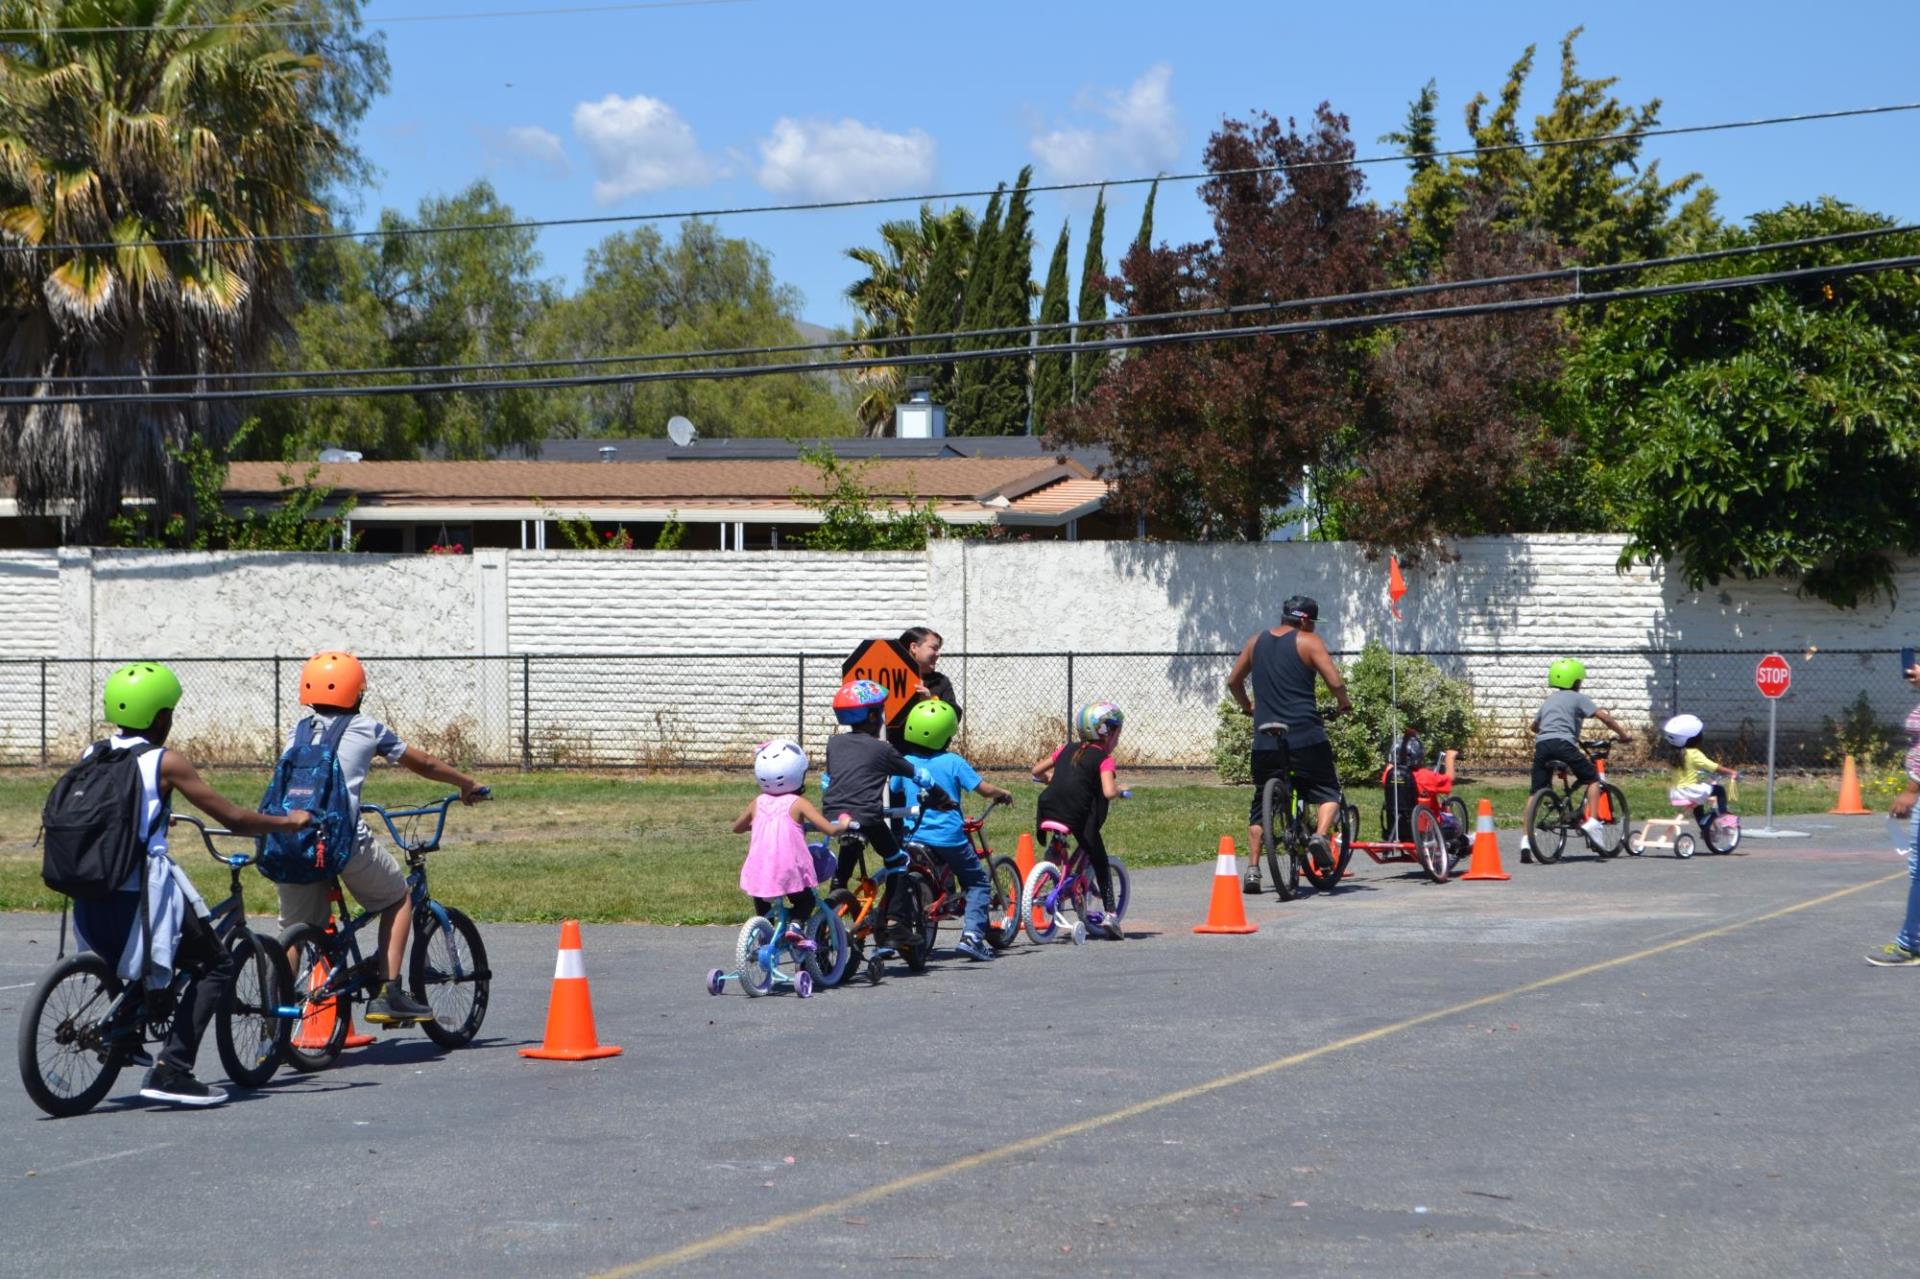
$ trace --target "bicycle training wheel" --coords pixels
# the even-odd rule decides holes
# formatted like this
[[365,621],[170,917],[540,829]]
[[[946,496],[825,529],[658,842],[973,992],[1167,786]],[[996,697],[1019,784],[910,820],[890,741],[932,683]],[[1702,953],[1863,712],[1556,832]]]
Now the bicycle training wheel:
[[477,928],[470,918],[454,908],[445,908],[448,926],[443,928],[430,909],[416,914],[415,942],[409,960],[409,984],[415,997],[433,1009],[434,1017],[420,1026],[439,1047],[451,1049],[468,1045],[478,1033],[490,1002],[490,973],[486,951]]
[[235,970],[234,982],[215,1014],[216,1046],[229,1081],[242,1088],[256,1089],[265,1085],[280,1067],[293,1022],[277,1013],[280,1006],[291,1003],[292,979],[285,952],[242,926],[228,939],[228,951]]
[[1529,797],[1523,815],[1524,837],[1535,861],[1544,864],[1556,863],[1564,853],[1568,829],[1571,824],[1564,799],[1559,791],[1543,787]]
[[817,971],[818,984],[824,988],[831,988],[841,981],[849,968],[851,951],[844,925],[839,915],[829,909],[817,907],[803,926],[806,937],[815,944],[814,959]]
[[[66,957],[44,975],[22,1008],[17,1038],[19,1071],[28,1096],[46,1113],[57,1118],[79,1115],[93,1108],[109,1093],[126,1061],[120,1051],[111,1046],[112,1016],[121,987],[106,959],[87,951]],[[129,1028],[139,1033],[130,1019]]]
[[1035,864],[1023,886],[1020,911],[1021,922],[1030,940],[1038,945],[1050,942],[1058,932],[1060,919],[1056,909],[1061,880],[1061,871],[1054,863],[1045,861]]
[[1298,890],[1299,866],[1290,846],[1290,831],[1281,828],[1287,824],[1289,797],[1285,783],[1280,778],[1270,778],[1263,787],[1261,804],[1262,824],[1261,851],[1279,899],[1283,901],[1291,901]]
[[1417,858],[1422,868],[1435,883],[1445,883],[1451,871],[1451,857],[1444,834],[1434,813],[1426,808],[1417,808],[1414,813],[1412,836]]
[[992,859],[989,868],[991,894],[987,929],[985,939],[991,948],[997,951],[1008,949],[1016,942],[1020,932],[1020,904],[1022,885],[1016,862],[1011,857],[999,856]]
[[773,984],[772,968],[760,958],[774,939],[773,925],[765,917],[755,916],[744,923],[736,939],[735,966],[741,988],[749,997],[758,997],[769,993]]
[[1599,812],[1606,814],[1601,818],[1602,832],[1598,838],[1589,838],[1600,858],[1607,859],[1617,857],[1625,846],[1631,826],[1627,800],[1620,788],[1611,783],[1602,783],[1600,797],[1596,802]]
[[315,1072],[333,1065],[342,1050],[347,1032],[347,1017],[339,1011],[340,995],[316,1001],[313,995],[328,982],[331,967],[326,950],[326,930],[310,924],[298,924],[281,933],[277,943],[287,960],[290,976],[288,1004],[300,1008],[300,1017],[292,1022],[285,1048],[286,1062],[301,1072]]

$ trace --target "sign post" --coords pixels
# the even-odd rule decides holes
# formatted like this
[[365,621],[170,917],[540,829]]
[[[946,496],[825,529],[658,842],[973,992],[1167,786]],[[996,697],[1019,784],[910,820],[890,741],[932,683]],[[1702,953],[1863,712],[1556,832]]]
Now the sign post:
[[1777,709],[1779,701],[1789,691],[1792,681],[1791,666],[1780,653],[1770,653],[1760,660],[1755,671],[1755,687],[1767,702],[1769,715],[1767,758],[1766,821],[1764,828],[1749,833],[1762,838],[1804,837],[1804,832],[1776,830],[1773,824],[1774,812],[1777,733]]

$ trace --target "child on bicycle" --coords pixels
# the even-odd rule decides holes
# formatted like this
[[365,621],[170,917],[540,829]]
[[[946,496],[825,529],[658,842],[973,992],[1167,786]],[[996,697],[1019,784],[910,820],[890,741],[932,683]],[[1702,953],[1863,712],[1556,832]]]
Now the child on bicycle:
[[[965,910],[958,950],[973,961],[991,961],[995,954],[984,940],[992,891],[988,870],[968,840],[958,805],[948,809],[924,808],[915,838],[946,863],[965,892]],[[957,798],[967,791],[976,791],[997,804],[1012,803],[1011,792],[983,780],[964,757],[948,748],[960,724],[956,708],[944,701],[933,698],[911,707],[902,729],[908,757],[927,772],[946,797]],[[921,787],[908,781],[906,798],[909,805],[921,803]]]
[[[336,758],[354,811],[360,809],[362,787],[376,755],[423,777],[458,789],[463,804],[478,803],[485,797],[479,782],[417,747],[407,746],[391,728],[361,712],[367,684],[364,666],[351,654],[332,649],[317,654],[304,665],[299,678],[299,702],[311,710],[309,733],[317,737],[332,729],[339,716],[351,716],[341,735]],[[404,990],[401,974],[412,913],[411,893],[399,863],[363,822],[357,825],[354,847],[336,878],[364,909],[380,914],[378,947],[369,964],[381,983],[366,1011],[366,1021],[384,1025],[402,1025],[431,1019],[434,1011]],[[301,923],[325,926],[331,909],[329,880],[312,883],[277,883],[281,928]],[[298,723],[289,738],[290,751],[302,730]]]
[[[1551,690],[1530,725],[1536,738],[1529,793],[1551,787],[1556,768],[1564,768],[1578,784],[1587,787],[1587,811],[1591,812],[1599,797],[1600,778],[1594,763],[1580,747],[1581,725],[1586,718],[1596,718],[1624,744],[1633,741],[1632,735],[1581,690],[1587,669],[1578,659],[1558,658],[1550,664],[1548,682]],[[1583,831],[1596,842],[1604,838],[1605,825],[1591,815],[1582,824]],[[1533,862],[1531,845],[1522,836],[1521,859],[1523,863]]]
[[[311,818],[304,810],[273,817],[239,806],[212,789],[183,754],[164,749],[183,690],[174,672],[159,663],[137,662],[114,671],[103,688],[104,718],[116,728],[104,748],[135,753],[139,782],[134,837],[147,852],[137,876],[103,899],[73,901],[75,931],[80,946],[118,964],[129,979],[148,967],[143,949],[127,971],[127,952],[142,944],[141,904],[144,885],[155,960],[170,952],[173,967],[193,974],[175,1006],[167,1040],[147,1074],[140,1096],[177,1105],[202,1107],[223,1104],[227,1094],[196,1079],[192,1069],[205,1028],[237,978],[232,960],[207,920],[207,905],[169,855],[168,822],[172,796],[179,793],[215,822],[242,836],[301,830]],[[145,1060],[137,1044],[127,1054],[130,1060]]]
[[1676,807],[1689,807],[1704,829],[1707,825],[1704,815],[1706,805],[1710,800],[1715,806],[1714,825],[1724,830],[1738,825],[1738,819],[1730,812],[1727,787],[1717,778],[1738,779],[1737,770],[1719,765],[1698,748],[1706,727],[1700,718],[1691,714],[1679,714],[1668,720],[1661,731],[1669,747],[1668,756],[1673,766],[1670,777],[1670,801]]
[[754,759],[754,774],[762,792],[732,825],[734,834],[752,833],[748,853],[740,871],[739,886],[753,901],[756,914],[770,916],[774,899],[785,896],[791,908],[786,942],[799,942],[806,936],[802,925],[815,908],[819,874],[804,834],[805,825],[835,835],[846,829],[846,823],[828,821],[802,794],[810,762],[800,745],[789,741],[770,741],[759,746]]
[[[885,795],[892,777],[913,779],[930,788],[933,779],[884,740],[886,688],[870,680],[853,680],[839,687],[832,701],[836,720],[850,730],[828,738],[822,782],[822,811],[857,821],[860,836],[879,855],[887,872],[878,917],[886,923],[883,945],[909,939],[893,937],[896,912],[898,875],[909,863],[885,816]],[[853,867],[843,864],[835,867],[833,888],[845,888]]]
[[1111,801],[1121,795],[1114,755],[1125,719],[1120,708],[1110,701],[1095,701],[1080,707],[1075,716],[1076,741],[1068,741],[1032,766],[1032,779],[1046,784],[1037,802],[1036,825],[1051,820],[1066,825],[1091,861],[1103,907],[1103,925],[1109,936],[1117,940],[1124,936],[1120,920],[1115,916],[1111,869],[1101,832]]

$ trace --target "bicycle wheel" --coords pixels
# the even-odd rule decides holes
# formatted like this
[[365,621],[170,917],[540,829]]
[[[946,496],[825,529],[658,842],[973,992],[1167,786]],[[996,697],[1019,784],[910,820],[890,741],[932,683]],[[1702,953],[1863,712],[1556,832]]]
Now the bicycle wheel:
[[1124,921],[1130,902],[1130,876],[1124,864],[1119,858],[1109,856],[1109,864],[1114,901],[1114,905],[1111,913],[1116,919]]
[[1534,792],[1528,799],[1523,816],[1524,838],[1535,860],[1543,865],[1557,862],[1563,854],[1570,820],[1562,793],[1548,787]]
[[215,1024],[217,1052],[230,1081],[243,1089],[264,1087],[280,1066],[293,1023],[276,1012],[281,1005],[291,1003],[292,979],[285,952],[241,926],[228,939],[228,951],[236,973],[232,987],[216,1011]]
[[816,908],[804,926],[805,934],[815,945],[814,958],[819,986],[830,989],[842,980],[848,969],[851,957],[851,950],[841,917],[831,910]]
[[916,883],[920,906],[920,924],[916,934],[920,939],[920,953],[929,959],[936,947],[938,930],[942,918],[951,918],[940,912],[948,905],[957,902],[957,896],[951,892],[943,894],[937,881],[923,869],[916,867],[909,871],[909,877]]
[[757,997],[767,994],[772,988],[773,980],[771,967],[761,959],[761,954],[774,940],[773,924],[764,917],[754,916],[743,925],[736,939],[735,966],[741,988],[749,997]]
[[1426,808],[1417,808],[1414,815],[1412,836],[1417,858],[1422,868],[1435,883],[1444,883],[1450,877],[1451,857],[1444,834],[1434,813]]
[[347,1017],[338,1013],[339,995],[315,1002],[314,993],[325,985],[332,968],[327,952],[328,933],[312,924],[298,924],[283,932],[276,942],[288,961],[289,980],[287,1004],[299,1007],[301,1016],[291,1024],[285,1047],[286,1062],[301,1072],[315,1072],[333,1065],[342,1050],[347,1032]]
[[1051,862],[1042,861],[1030,871],[1023,887],[1020,910],[1021,922],[1030,940],[1037,944],[1043,944],[1052,940],[1059,930],[1060,920],[1055,908],[1062,876],[1059,867]]
[[903,880],[895,905],[895,915],[900,933],[907,941],[899,947],[902,957],[910,971],[917,973],[924,971],[931,957],[933,946],[932,939],[938,924],[931,919],[927,907],[930,899],[924,877],[909,873]]
[[850,953],[850,962],[856,966],[861,962],[867,928],[867,922],[858,897],[851,889],[843,888],[833,890],[825,896],[825,905],[840,919]]
[[[99,1103],[111,1089],[125,1063],[122,1053],[111,1047],[114,1013],[122,987],[108,962],[92,952],[81,952],[64,958],[43,976],[21,1011],[17,1039],[19,1069],[27,1095],[46,1113],[57,1118],[83,1114]],[[137,1035],[136,1024],[129,1018],[129,1029]]]
[[1597,838],[1589,837],[1589,841],[1602,859],[1610,859],[1618,856],[1625,846],[1631,826],[1627,800],[1620,788],[1607,781],[1601,788],[1600,810],[1608,815],[1602,821],[1602,835]]
[[1329,891],[1337,885],[1344,871],[1347,858],[1351,856],[1352,828],[1349,824],[1350,806],[1342,804],[1337,811],[1334,831],[1330,834],[1330,847],[1326,856],[1316,854],[1309,842],[1302,858],[1302,868],[1309,882],[1319,891]]
[[984,938],[995,951],[1007,949],[1014,944],[1020,933],[1019,915],[1022,886],[1016,862],[1010,857],[999,856],[992,859],[989,870],[991,892],[987,932]]
[[1702,839],[1708,851],[1717,854],[1727,854],[1733,852],[1739,845],[1741,838],[1741,830],[1737,825],[1729,828],[1718,826],[1714,818],[1710,817],[1701,827]]
[[1262,790],[1262,854],[1279,900],[1290,901],[1297,894],[1299,874],[1298,862],[1292,851],[1288,817],[1289,795],[1285,782],[1278,778],[1270,778]]
[[434,1009],[434,1018],[420,1026],[439,1047],[450,1049],[466,1046],[478,1033],[490,1001],[490,973],[486,951],[476,925],[459,910],[445,907],[449,927],[443,928],[430,910],[416,914],[416,935],[409,961],[409,983],[414,997]]

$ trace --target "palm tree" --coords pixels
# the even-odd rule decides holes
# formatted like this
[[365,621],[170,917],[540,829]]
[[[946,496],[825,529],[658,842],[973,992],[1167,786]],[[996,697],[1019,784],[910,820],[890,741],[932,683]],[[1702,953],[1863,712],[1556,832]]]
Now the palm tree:
[[[50,379],[108,375],[217,374],[256,365],[284,325],[292,284],[282,247],[252,237],[313,228],[323,220],[318,188],[340,156],[339,140],[323,123],[323,62],[288,48],[285,21],[296,9],[284,0],[0,0],[0,27],[37,33],[0,38],[0,375],[5,398],[52,396],[77,389]],[[136,404],[0,404],[0,471],[12,473],[22,510],[39,512],[67,502],[69,538],[100,541],[128,490],[153,498],[157,514],[187,510],[179,451],[194,438],[221,450],[241,415],[227,404]],[[97,385],[99,393],[130,392],[141,384]]]
[[[893,220],[880,225],[880,248],[861,246],[846,250],[847,256],[867,268],[868,275],[847,288],[846,295],[862,316],[855,324],[849,354],[855,358],[882,357],[911,349],[902,344],[876,345],[873,340],[912,335],[920,290],[943,236],[959,236],[963,245],[972,239],[974,223],[972,212],[960,207],[939,214],[923,203],[917,218]],[[904,389],[905,372],[900,366],[882,366],[856,371],[850,376],[861,393],[855,411],[868,435],[884,434]]]

